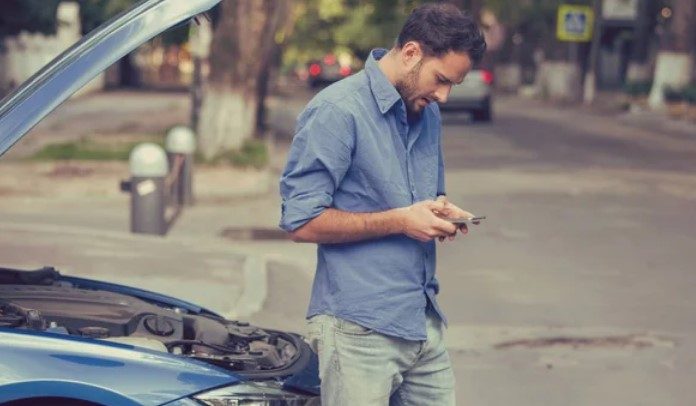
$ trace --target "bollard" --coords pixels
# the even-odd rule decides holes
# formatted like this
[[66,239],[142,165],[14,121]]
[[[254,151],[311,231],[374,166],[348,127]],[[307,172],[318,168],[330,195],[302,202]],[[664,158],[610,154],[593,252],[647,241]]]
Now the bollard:
[[175,161],[178,155],[182,157],[181,171],[174,185],[174,197],[179,205],[193,205],[193,200],[192,183],[194,154],[196,146],[196,142],[194,132],[189,128],[185,126],[176,126],[168,131],[165,144],[170,168],[175,168]]
[[131,200],[131,232],[136,233],[163,235],[167,232],[167,224],[165,218],[166,199],[165,188],[165,178],[168,172],[168,164],[166,154],[160,146],[152,143],[144,143],[135,147],[130,154],[130,164],[131,180],[130,184]]

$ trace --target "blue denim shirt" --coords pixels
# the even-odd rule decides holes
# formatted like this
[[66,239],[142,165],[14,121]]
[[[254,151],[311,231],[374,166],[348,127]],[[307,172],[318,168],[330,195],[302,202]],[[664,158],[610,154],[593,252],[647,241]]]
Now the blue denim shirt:
[[[326,88],[311,100],[299,117],[287,164],[280,181],[282,201],[281,227],[287,231],[296,230],[329,207],[349,212],[379,212],[406,206],[444,194],[444,168],[440,144],[441,126],[439,109],[434,102],[426,106],[417,122],[408,123],[405,105],[399,94],[378,66],[377,60],[387,52],[383,49],[372,50],[364,70]],[[439,287],[435,277],[436,259],[435,241],[423,243],[404,235],[393,235],[381,238],[349,243],[319,244],[317,267],[307,317],[319,314],[329,314],[346,319],[381,333],[410,340],[426,340],[426,310],[429,303],[438,315],[445,320],[435,300]]]

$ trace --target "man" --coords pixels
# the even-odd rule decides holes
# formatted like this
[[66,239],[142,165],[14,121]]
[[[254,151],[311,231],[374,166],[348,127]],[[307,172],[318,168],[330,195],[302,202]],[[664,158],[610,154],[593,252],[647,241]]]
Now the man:
[[443,217],[473,217],[445,198],[444,166],[440,142],[441,124],[437,102],[446,102],[452,84],[460,83],[485,50],[484,38],[472,19],[450,4],[432,3],[415,9],[405,24],[392,50],[373,49],[364,70],[327,88],[312,99],[300,116],[280,186],[283,201],[281,227],[290,233],[294,241],[318,243],[318,261],[308,313],[310,338],[319,355],[323,405],[454,405],[454,379],[448,354],[443,343],[444,316],[435,299],[439,289],[435,274],[435,239],[453,238],[458,228]]

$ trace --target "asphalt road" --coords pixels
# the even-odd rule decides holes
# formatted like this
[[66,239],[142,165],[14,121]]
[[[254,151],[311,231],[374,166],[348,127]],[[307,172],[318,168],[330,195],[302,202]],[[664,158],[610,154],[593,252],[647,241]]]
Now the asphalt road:
[[[465,237],[441,244],[438,254],[438,274],[441,284],[440,303],[450,318],[447,339],[455,370],[459,405],[696,405],[696,301],[692,292],[696,285],[696,136],[693,126],[668,125],[647,115],[627,116],[591,113],[578,108],[560,108],[518,98],[498,98],[493,123],[469,123],[463,115],[445,116],[444,138],[448,195],[453,202],[488,219]],[[195,206],[187,209],[167,239],[131,238],[127,233],[127,198],[113,194],[120,172],[59,183],[60,197],[49,190],[40,196],[12,197],[19,192],[37,189],[60,178],[17,175],[18,168],[3,167],[4,174],[17,182],[1,185],[0,257],[4,265],[35,266],[52,263],[77,276],[98,277],[177,295],[229,315],[274,328],[302,331],[314,264],[313,246],[286,242],[229,242],[218,237],[224,227],[276,227],[280,209],[274,181],[271,194],[240,199],[203,199]],[[107,94],[65,106],[60,116],[35,130],[59,138],[77,137],[84,121],[101,121],[113,95]],[[130,108],[123,108],[122,114],[109,113],[113,133],[150,131]],[[177,105],[172,121],[187,117],[186,95],[146,99],[148,107],[164,109]],[[219,191],[231,187],[234,174],[196,177],[199,190]],[[292,128],[293,109],[272,117],[285,127]],[[243,260],[247,257],[262,258],[261,272]],[[24,152],[36,149],[45,137],[35,134],[35,144],[27,144]],[[96,187],[100,178],[112,194]],[[281,100],[274,105],[286,106],[291,103]]]
[[[665,130],[628,117],[592,114],[581,109],[564,109],[512,98],[499,100],[493,123],[468,123],[464,115],[445,116],[444,138],[448,195],[453,202],[474,213],[489,218],[465,237],[441,244],[438,255],[438,273],[442,288],[440,300],[449,317],[448,344],[457,376],[458,405],[687,405],[696,403],[696,391],[692,383],[696,375],[696,300],[693,295],[696,277],[696,133]],[[251,318],[254,322],[295,328],[301,325],[311,279],[311,270],[295,271],[279,266],[269,272],[269,293],[264,311]]]

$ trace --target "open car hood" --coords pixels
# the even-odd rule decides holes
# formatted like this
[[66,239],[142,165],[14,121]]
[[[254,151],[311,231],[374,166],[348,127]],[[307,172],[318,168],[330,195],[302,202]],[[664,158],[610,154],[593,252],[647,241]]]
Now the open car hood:
[[[205,308],[161,294],[122,285],[62,275],[51,267],[30,271],[0,267],[0,334],[12,332],[42,336],[54,333],[67,340],[109,345],[125,345],[151,349],[161,358],[176,356],[176,365],[187,360],[207,365],[213,375],[229,380],[230,376],[246,380],[280,380],[286,388],[314,394],[319,393],[318,359],[301,336],[288,332],[257,327],[241,321],[228,320]],[[23,356],[31,356],[31,351],[43,351],[43,346],[34,346],[16,357],[15,364],[21,365]]]
[[109,66],[142,44],[171,27],[186,21],[216,5],[222,0],[144,0],[125,12],[118,15],[91,32],[54,59],[0,102],[0,156],[25,135],[28,131],[61,103]]

